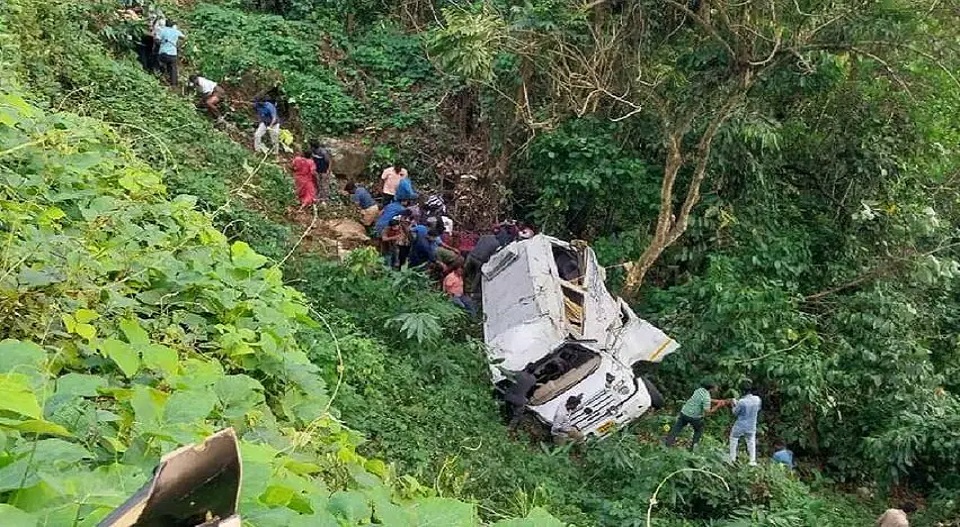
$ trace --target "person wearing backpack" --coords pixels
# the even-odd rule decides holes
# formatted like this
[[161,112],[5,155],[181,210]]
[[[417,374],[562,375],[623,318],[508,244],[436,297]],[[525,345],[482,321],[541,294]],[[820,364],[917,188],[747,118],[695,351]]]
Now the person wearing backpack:
[[316,183],[318,199],[322,205],[325,205],[329,199],[330,176],[332,171],[332,166],[330,154],[323,144],[316,141],[311,143],[311,150],[312,158],[316,167]]

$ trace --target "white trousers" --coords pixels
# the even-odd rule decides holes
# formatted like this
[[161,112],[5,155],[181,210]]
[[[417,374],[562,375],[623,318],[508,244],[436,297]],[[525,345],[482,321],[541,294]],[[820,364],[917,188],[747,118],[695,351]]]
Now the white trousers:
[[268,125],[261,122],[255,132],[254,137],[254,150],[259,153],[261,150],[263,136],[269,131],[272,144],[273,153],[277,153],[279,148],[279,134],[280,128],[279,123],[272,125]]
[[756,465],[756,433],[743,432],[731,430],[729,446],[730,454],[730,458],[731,462],[736,462],[738,451],[739,441],[742,436],[746,436],[746,441],[750,465]]

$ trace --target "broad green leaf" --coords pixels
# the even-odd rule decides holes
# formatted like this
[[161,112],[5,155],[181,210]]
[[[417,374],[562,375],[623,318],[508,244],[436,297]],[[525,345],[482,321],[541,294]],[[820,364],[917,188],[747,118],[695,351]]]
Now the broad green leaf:
[[268,258],[258,254],[246,243],[241,241],[237,241],[232,244],[231,249],[231,257],[234,265],[240,269],[249,270],[255,270],[267,263]]
[[33,458],[32,462],[26,458],[22,458],[0,468],[0,493],[6,492],[12,490],[29,487],[35,485],[39,480],[36,472],[37,468],[41,461]]
[[177,387],[187,388],[212,385],[224,376],[223,367],[219,362],[211,360],[205,360],[190,358],[183,361],[178,375],[172,381]]
[[38,517],[10,505],[0,503],[0,525],[7,527],[37,527]]
[[46,356],[46,354],[42,348],[33,342],[8,339],[0,342],[0,373],[4,373],[18,370],[22,368],[27,368],[33,370],[39,370]]
[[100,317],[100,315],[96,311],[84,308],[80,308],[74,315],[74,319],[80,324],[87,324]]
[[116,339],[106,339],[99,344],[99,348],[102,354],[114,361],[127,378],[131,377],[136,374],[140,367],[140,359],[137,352],[128,344]]
[[475,527],[480,522],[474,505],[447,498],[426,498],[413,503],[408,509],[416,516],[416,524],[420,527]]
[[75,332],[82,337],[88,340],[92,340],[96,335],[97,331],[95,327],[90,324],[84,323],[77,323],[75,328]]
[[20,432],[43,435],[55,435],[65,437],[71,437],[72,435],[66,428],[56,423],[43,420],[38,420],[34,419],[22,421],[0,418],[0,428],[5,428],[14,429]]
[[120,320],[119,325],[127,340],[132,346],[139,347],[147,346],[150,342],[150,338],[146,331],[142,327],[138,318],[128,318]]
[[42,410],[26,376],[15,373],[0,374],[0,410],[5,410],[36,419],[42,419]]
[[39,460],[45,470],[52,466],[60,467],[73,465],[83,460],[91,459],[95,456],[78,444],[60,439],[44,439],[39,441],[22,444],[16,451],[21,456],[28,456],[32,453],[34,460]]
[[213,410],[216,404],[216,397],[209,388],[192,390],[176,391],[169,397],[165,408],[164,423],[175,424],[181,423],[192,424],[205,420]]
[[223,417],[229,420],[240,418],[260,404],[264,403],[263,387],[258,381],[246,375],[231,375],[221,378],[214,386],[214,390],[223,408]]
[[177,351],[166,346],[158,344],[147,344],[142,351],[142,358],[144,366],[155,371],[159,371],[168,376],[173,375],[177,373],[178,359],[179,359]]
[[329,512],[353,525],[363,522],[365,523],[370,521],[372,514],[372,508],[366,497],[361,493],[354,491],[336,491],[330,498],[328,505]]
[[94,397],[98,395],[98,389],[105,388],[108,384],[106,380],[102,377],[94,375],[75,373],[71,372],[58,378],[56,382],[56,393],[73,396]]
[[134,388],[134,393],[131,399],[131,404],[134,410],[135,422],[148,426],[158,426],[161,424],[165,405],[169,395],[149,387],[137,384]]
[[512,519],[502,520],[494,524],[493,527],[565,527],[566,524],[550,515],[548,512],[538,507],[533,509],[524,519]]
[[270,485],[267,489],[259,498],[262,503],[271,507],[286,506],[294,496],[295,490],[289,487],[281,485]]

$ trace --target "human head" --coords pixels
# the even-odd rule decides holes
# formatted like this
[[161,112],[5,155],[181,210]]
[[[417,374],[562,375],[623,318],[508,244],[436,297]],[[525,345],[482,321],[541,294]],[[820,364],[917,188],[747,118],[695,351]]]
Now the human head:
[[744,381],[741,385],[741,392],[743,395],[752,394],[756,394],[755,389],[751,381]]
[[715,382],[711,379],[704,379],[701,383],[701,387],[707,390],[712,393],[716,390],[717,386]]
[[906,513],[912,513],[916,511],[917,510],[917,506],[912,502],[908,501],[901,504],[899,508]]
[[167,18],[165,22],[166,26],[169,27],[174,28],[176,27],[176,23],[174,19]]
[[352,194],[355,190],[357,185],[353,182],[349,182],[345,185],[344,189],[346,192]]
[[314,150],[319,148],[321,146],[320,145],[319,141],[314,140],[309,143],[310,147],[310,148]]
[[306,158],[310,158],[312,154],[311,153],[309,150],[305,150],[302,152],[302,156]]
[[402,162],[398,160],[396,160],[395,162],[394,160],[392,167],[393,167],[395,171],[399,172],[399,171],[403,170],[404,167]]
[[190,75],[189,79],[190,83],[194,84],[196,83],[198,79],[198,75],[194,74],[192,75]]
[[524,227],[519,231],[518,236],[518,238],[523,240],[531,238],[534,234],[532,229],[528,227]]
[[582,395],[575,396],[570,396],[566,401],[565,405],[566,409],[571,411],[575,409],[579,406],[581,401]]

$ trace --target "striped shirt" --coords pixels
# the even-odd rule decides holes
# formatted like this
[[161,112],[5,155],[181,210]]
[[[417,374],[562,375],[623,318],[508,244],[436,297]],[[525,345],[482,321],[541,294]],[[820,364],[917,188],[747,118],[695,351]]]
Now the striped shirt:
[[711,396],[707,389],[701,387],[695,390],[692,396],[686,402],[681,409],[681,413],[688,417],[697,419],[703,417],[710,408],[711,404]]

